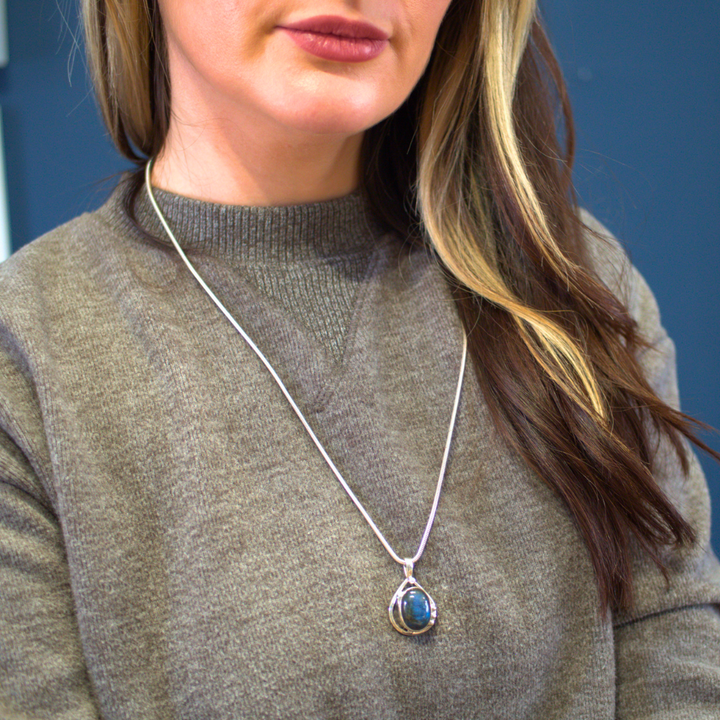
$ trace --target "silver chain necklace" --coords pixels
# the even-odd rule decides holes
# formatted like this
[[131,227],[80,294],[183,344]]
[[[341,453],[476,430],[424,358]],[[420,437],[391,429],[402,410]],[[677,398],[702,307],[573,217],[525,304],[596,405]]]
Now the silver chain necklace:
[[393,560],[403,566],[405,578],[393,596],[388,609],[389,620],[393,628],[404,635],[418,635],[427,631],[435,624],[437,617],[437,608],[433,599],[413,576],[414,566],[424,552],[435,518],[444,479],[458,411],[467,357],[467,336],[463,333],[463,346],[461,364],[444,452],[431,510],[418,550],[412,558],[402,558],[395,552],[350,487],[319,440],[278,374],[262,352],[208,286],[191,263],[175,237],[156,201],[151,182],[152,158],[147,162],[145,170],[145,185],[150,202],[167,235],[186,266],[204,291],[256,355],[275,381],[330,469]]

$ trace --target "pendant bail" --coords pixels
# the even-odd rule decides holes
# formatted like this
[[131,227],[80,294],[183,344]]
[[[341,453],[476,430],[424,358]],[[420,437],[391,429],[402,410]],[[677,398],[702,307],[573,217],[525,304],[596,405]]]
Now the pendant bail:
[[414,564],[411,559],[406,558],[403,562],[405,577],[409,579],[413,577]]

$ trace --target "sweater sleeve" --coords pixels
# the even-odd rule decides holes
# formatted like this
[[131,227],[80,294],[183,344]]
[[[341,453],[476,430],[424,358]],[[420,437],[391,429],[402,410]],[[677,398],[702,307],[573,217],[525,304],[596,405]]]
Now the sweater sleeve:
[[[653,561],[643,553],[637,551],[634,566],[635,605],[631,611],[614,618],[616,669],[616,717],[620,720],[710,720],[720,715],[720,566],[710,547],[710,504],[707,485],[697,458],[688,447],[690,470],[685,474],[674,451],[666,441],[658,439],[654,467],[656,480],[696,532],[697,544],[678,552],[668,550],[665,558],[668,574],[667,581]],[[596,252],[598,274],[626,303],[649,347],[641,352],[640,360],[649,381],[660,397],[673,407],[679,407],[674,346],[661,324],[657,303],[647,284],[605,229],[589,216],[583,218],[591,229],[609,239]]]
[[49,454],[42,430],[42,418],[28,368],[12,339],[12,334],[4,324],[0,329],[0,528],[0,717],[10,720],[60,719],[87,720],[99,717],[83,656],[62,532],[47,480],[50,470]]

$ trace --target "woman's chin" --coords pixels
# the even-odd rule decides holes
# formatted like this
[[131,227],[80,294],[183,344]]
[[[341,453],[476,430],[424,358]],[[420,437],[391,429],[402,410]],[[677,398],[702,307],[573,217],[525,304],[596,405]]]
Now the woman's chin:
[[278,123],[298,131],[314,134],[353,135],[360,133],[375,125],[396,110],[395,103],[377,103],[377,97],[370,98],[365,102],[356,94],[332,94],[321,96],[296,98],[287,97],[269,113]]

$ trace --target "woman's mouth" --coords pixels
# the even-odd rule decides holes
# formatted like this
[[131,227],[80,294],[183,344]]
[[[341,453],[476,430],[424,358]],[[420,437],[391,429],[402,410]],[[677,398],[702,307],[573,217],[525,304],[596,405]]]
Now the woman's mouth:
[[339,16],[317,16],[286,25],[279,26],[300,48],[313,55],[322,59],[339,62],[364,62],[378,57],[388,44],[389,37],[386,33],[370,23],[348,20]]

